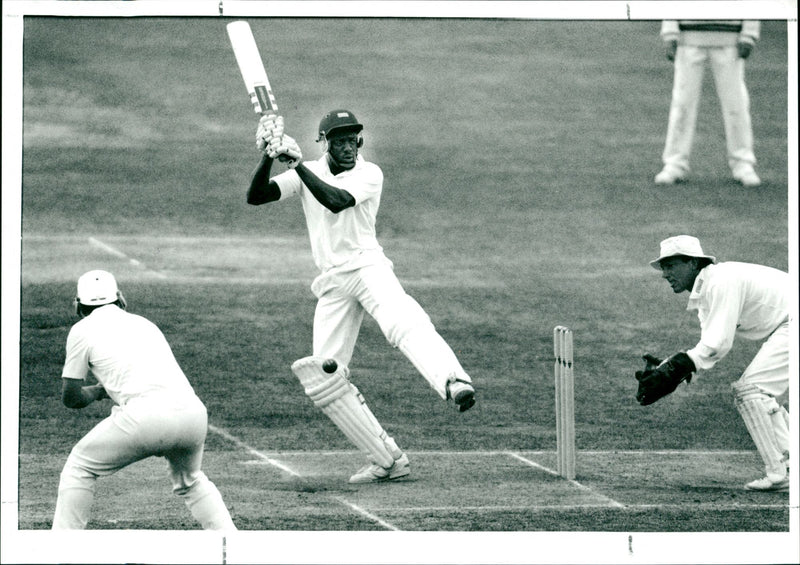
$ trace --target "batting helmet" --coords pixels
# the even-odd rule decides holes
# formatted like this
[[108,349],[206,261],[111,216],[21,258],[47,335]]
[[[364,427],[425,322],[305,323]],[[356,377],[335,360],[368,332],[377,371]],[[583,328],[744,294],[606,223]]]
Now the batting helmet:
[[322,119],[319,124],[317,141],[321,141],[330,137],[331,133],[337,130],[353,131],[357,133],[363,131],[363,125],[359,123],[353,113],[347,110],[341,109],[328,112]]
[[111,273],[101,270],[93,270],[82,275],[78,280],[76,301],[80,304],[88,306],[96,306],[108,304],[117,301],[120,295],[117,284],[114,277]]

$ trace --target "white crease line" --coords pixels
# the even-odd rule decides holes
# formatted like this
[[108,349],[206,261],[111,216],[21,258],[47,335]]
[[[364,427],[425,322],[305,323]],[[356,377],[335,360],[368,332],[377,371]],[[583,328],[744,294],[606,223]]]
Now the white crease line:
[[[579,504],[565,505],[553,504],[551,505],[508,505],[486,506],[434,506],[377,508],[376,510],[397,513],[410,514],[432,512],[452,512],[456,510],[463,511],[486,512],[496,511],[500,512],[521,511],[564,511],[586,509],[607,509],[612,507],[608,504]],[[661,510],[672,509],[679,510],[683,509],[738,510],[769,509],[780,509],[789,508],[789,504],[741,504],[731,503],[725,504],[707,503],[693,504],[663,503],[665,504],[636,504],[623,506],[624,510]]]
[[[302,475],[279,461],[271,458],[248,445],[229,433],[211,424],[208,425],[209,430],[225,438],[261,460],[291,475],[303,479]],[[386,528],[393,531],[401,531],[397,527],[383,520],[357,505],[350,502],[340,497],[328,495],[329,498],[351,509]]]
[[[592,489],[573,479],[565,479],[575,486],[585,491],[589,492],[606,500],[609,501],[610,505],[619,508],[625,508],[625,505],[605,495],[598,493]],[[547,467],[543,466],[515,453],[508,451],[506,454],[533,467],[544,471],[552,475],[560,476],[557,472]]]
[[554,470],[530,460],[518,454],[513,452],[506,451],[502,453],[517,459],[533,467],[555,476],[560,476],[558,472]]
[[710,502],[690,505],[674,503],[654,504],[637,504],[628,506],[625,508],[637,510],[640,509],[646,510],[651,509],[675,509],[679,510],[688,508],[695,509],[724,510],[731,510],[774,509],[790,508],[789,503],[785,504],[760,504],[756,503],[752,504],[736,504],[738,503],[718,504]]
[[275,467],[295,477],[302,477],[299,473],[275,459],[273,459],[249,446],[234,436],[223,430],[209,423],[208,427],[209,429],[240,447],[252,455],[256,456],[262,461]]
[[166,279],[166,275],[157,271],[148,268],[142,263],[136,259],[130,257],[123,252],[93,237],[89,237],[88,240],[90,244],[101,249],[106,252],[120,258],[128,261],[132,265],[136,266],[153,273],[159,278]]
[[392,531],[402,531],[392,524],[374,515],[360,507],[338,496],[329,497],[335,500],[368,518],[376,522],[385,528]]

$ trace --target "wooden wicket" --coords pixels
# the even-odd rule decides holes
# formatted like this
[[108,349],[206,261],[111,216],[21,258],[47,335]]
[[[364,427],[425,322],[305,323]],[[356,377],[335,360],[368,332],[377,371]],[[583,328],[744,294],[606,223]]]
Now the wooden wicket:
[[575,479],[576,455],[575,438],[574,403],[573,332],[565,326],[556,326],[554,330],[555,382],[555,402],[557,445],[557,470],[559,475],[570,480]]

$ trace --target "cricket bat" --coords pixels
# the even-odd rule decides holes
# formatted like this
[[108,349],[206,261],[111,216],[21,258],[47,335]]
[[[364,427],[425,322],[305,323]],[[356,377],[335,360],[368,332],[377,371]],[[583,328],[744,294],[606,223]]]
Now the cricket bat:
[[270,113],[278,114],[278,106],[268,79],[266,71],[251,29],[247,21],[235,21],[227,25],[227,31],[233,51],[248,93],[256,113],[263,115]]
[[[227,31],[234,54],[248,93],[256,113],[261,115],[278,114],[278,106],[266,73],[265,68],[251,29],[247,21],[236,21],[227,24]],[[280,155],[278,161],[291,164],[294,160],[285,155]]]

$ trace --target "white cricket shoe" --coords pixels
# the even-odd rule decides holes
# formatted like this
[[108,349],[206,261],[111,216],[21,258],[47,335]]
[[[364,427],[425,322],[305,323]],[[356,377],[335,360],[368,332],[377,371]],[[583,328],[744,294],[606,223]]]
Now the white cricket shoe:
[[768,476],[753,481],[745,485],[745,489],[755,491],[760,491],[764,492],[769,491],[789,491],[789,476],[787,475],[782,478],[777,480],[774,480]]
[[405,453],[396,459],[391,467],[387,468],[382,467],[376,464],[368,464],[361,468],[349,479],[349,483],[356,484],[380,482],[402,478],[410,474],[410,461]]
[[754,170],[750,168],[742,170],[734,175],[734,179],[745,187],[749,188],[753,188],[757,187],[761,185],[761,180]]
[[460,412],[463,412],[475,405],[475,390],[469,383],[457,380],[449,383],[448,390],[448,394],[453,400]]
[[656,185],[671,185],[685,181],[685,175],[677,170],[666,167],[653,178]]

